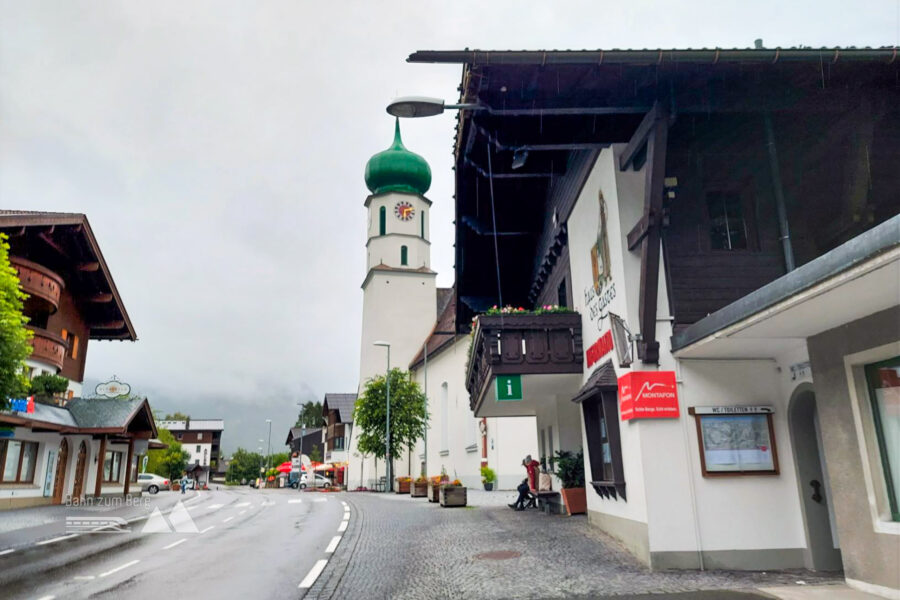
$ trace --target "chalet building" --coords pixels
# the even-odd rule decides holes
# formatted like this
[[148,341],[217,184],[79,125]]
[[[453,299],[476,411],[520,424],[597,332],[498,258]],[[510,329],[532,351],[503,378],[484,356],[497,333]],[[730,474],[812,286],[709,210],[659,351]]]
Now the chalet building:
[[28,296],[23,310],[33,334],[33,351],[27,362],[31,377],[49,372],[69,379],[68,398],[81,396],[89,340],[137,340],[136,334],[86,216],[82,214],[0,210],[0,231],[9,237],[11,265],[16,269],[23,290]]
[[324,462],[343,467],[348,463],[348,441],[352,434],[353,422],[353,412],[358,395],[352,394],[326,393],[323,405],[323,417],[325,424],[322,435]]
[[306,455],[308,456],[312,451],[314,446],[318,447],[320,452],[324,455],[323,432],[323,428],[319,427],[308,428],[298,427],[292,427],[289,431],[285,444],[290,447],[290,452]]
[[169,430],[184,450],[189,453],[188,465],[192,475],[200,485],[208,484],[212,474],[216,473],[221,453],[221,439],[224,428],[224,421],[220,419],[191,419],[187,420],[161,420],[158,424],[159,428]]
[[[477,434],[481,422],[467,410],[468,396],[463,383],[464,371],[449,365],[466,351],[460,350],[454,338],[454,344],[446,345],[439,320],[448,309],[448,299],[454,296],[450,288],[438,288],[430,262],[430,200],[425,195],[431,184],[431,170],[425,159],[404,147],[397,122],[393,143],[390,148],[373,156],[366,165],[365,182],[370,192],[364,203],[368,213],[366,240],[366,274],[362,284],[363,306],[359,385],[361,393],[369,379],[385,375],[387,367],[407,369],[415,362],[415,376],[427,396],[429,415],[427,452],[423,442],[393,458],[393,476],[439,475],[442,471],[458,477],[468,485],[480,485],[480,457],[489,438]],[[345,481],[352,487],[361,486],[372,488],[385,474],[384,462],[358,452],[356,432],[351,431],[347,438]],[[537,447],[533,424],[526,419],[509,421],[503,443],[498,436],[490,439],[496,448],[502,443],[529,450],[525,453],[537,454]],[[508,481],[521,480],[525,473],[521,466],[522,455],[510,465],[489,464],[497,471],[510,474]],[[439,363],[424,361],[423,347],[428,340],[434,347]],[[340,408],[340,419],[351,419]],[[423,353],[421,367],[415,358]]]
[[[900,437],[900,65],[896,49],[761,49],[557,51],[422,51],[409,56],[410,63],[462,64],[461,104],[477,106],[460,112],[455,141],[456,219],[456,334],[473,333],[466,383],[475,417],[531,417],[549,449],[584,450],[589,522],[614,536],[652,568],[842,569],[849,585],[889,597],[900,596]],[[549,304],[565,305],[572,313],[482,315],[493,304],[534,309]]]
[[68,392],[51,404],[39,401],[16,401],[8,411],[0,411],[0,509],[80,501],[86,498],[124,494],[140,494],[140,487],[136,485],[138,466],[158,432],[146,399],[85,399],[80,397],[89,340],[136,340],[136,335],[85,214],[73,214],[1,210],[0,231],[9,237],[11,262],[28,297],[23,306],[33,335],[33,351],[27,362],[30,377],[52,372],[69,380]]

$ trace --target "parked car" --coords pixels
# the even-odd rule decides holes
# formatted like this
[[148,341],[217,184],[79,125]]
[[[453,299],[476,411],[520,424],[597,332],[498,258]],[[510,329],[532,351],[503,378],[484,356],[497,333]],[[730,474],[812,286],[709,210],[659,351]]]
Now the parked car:
[[[308,481],[308,476],[305,472],[300,476],[299,482],[292,477],[290,485],[295,489],[299,486],[300,489],[304,489],[310,485]],[[333,484],[331,480],[319,474],[315,474],[314,487],[329,487]]]
[[151,494],[156,494],[161,489],[169,489],[170,485],[169,480],[158,475],[149,473],[143,473],[138,475],[137,480],[140,485],[142,492],[147,492]]

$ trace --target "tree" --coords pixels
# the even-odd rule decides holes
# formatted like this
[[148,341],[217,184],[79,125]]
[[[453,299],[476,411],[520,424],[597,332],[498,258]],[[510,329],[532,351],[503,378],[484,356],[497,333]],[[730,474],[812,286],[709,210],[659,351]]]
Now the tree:
[[163,420],[180,421],[189,421],[191,416],[178,412],[176,412],[171,414],[167,414]]
[[54,374],[45,373],[34,377],[30,382],[30,388],[29,393],[34,395],[43,396],[51,396],[57,393],[63,393],[67,391],[69,383],[68,379]]
[[159,429],[158,439],[162,442],[167,444],[169,448],[148,451],[147,471],[174,480],[180,478],[186,467],[190,456],[188,452],[182,450],[182,445],[176,441],[172,433],[166,429]]
[[[390,454],[393,459],[403,450],[411,449],[417,441],[423,437],[428,419],[425,397],[417,383],[411,380],[409,372],[394,368],[390,372]],[[386,393],[386,380],[383,375],[367,381],[364,391],[357,400],[354,412],[354,426],[359,430],[358,448],[361,453],[374,455],[376,459],[385,457]]]
[[26,360],[32,349],[29,342],[32,334],[25,326],[28,320],[23,314],[23,303],[27,296],[21,289],[17,273],[9,261],[9,246],[6,234],[0,234],[0,409],[8,409],[8,398],[23,396],[28,387],[28,380],[24,370]]
[[260,473],[260,469],[263,464],[263,456],[257,453],[252,453],[239,447],[232,456],[229,466],[226,473],[226,481],[231,482],[239,482],[242,480],[249,480],[257,478]]
[[321,462],[322,458],[322,455],[318,444],[313,444],[313,445],[309,453],[309,458],[311,462]]
[[290,452],[282,452],[270,455],[268,462],[270,467],[277,467],[283,463],[290,461]]
[[324,418],[322,412],[322,403],[317,401],[315,402],[307,402],[301,406],[301,410],[298,417],[295,427],[320,427],[324,425]]

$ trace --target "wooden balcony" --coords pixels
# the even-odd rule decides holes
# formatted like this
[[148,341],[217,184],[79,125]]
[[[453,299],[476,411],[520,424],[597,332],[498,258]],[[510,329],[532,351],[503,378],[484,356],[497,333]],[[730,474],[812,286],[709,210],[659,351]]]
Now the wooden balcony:
[[36,310],[44,311],[53,314],[58,309],[61,292],[64,286],[63,279],[52,271],[34,262],[18,257],[10,256],[10,263],[16,269],[21,288],[29,297],[26,301],[26,313]]
[[[520,314],[479,316],[476,321],[466,376],[466,387],[470,395],[470,407],[477,416],[526,416],[532,414],[539,399],[549,394],[577,391],[583,369],[583,355],[581,325],[581,315],[574,313],[551,313],[547,314]],[[522,375],[523,399],[517,402],[493,402],[493,381],[499,375]],[[488,396],[497,410],[489,410],[485,401]]]
[[331,440],[335,438],[344,437],[345,433],[345,429],[344,424],[332,424],[327,427],[326,432],[326,440]]
[[29,326],[28,327],[33,333],[32,343],[33,351],[30,357],[33,360],[43,362],[52,365],[56,367],[57,372],[62,369],[63,364],[68,346],[68,343],[60,336],[41,328]]

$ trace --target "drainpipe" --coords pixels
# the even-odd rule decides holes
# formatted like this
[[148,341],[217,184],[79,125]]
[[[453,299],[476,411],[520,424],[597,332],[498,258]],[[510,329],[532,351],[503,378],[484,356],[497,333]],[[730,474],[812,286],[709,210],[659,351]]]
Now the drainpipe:
[[794,256],[791,244],[789,226],[786,211],[785,200],[775,142],[771,115],[767,110],[764,114],[764,122],[766,138],[766,145],[769,159],[773,190],[776,202],[776,206],[779,224],[780,239],[782,243],[786,271],[791,272],[795,267]]

